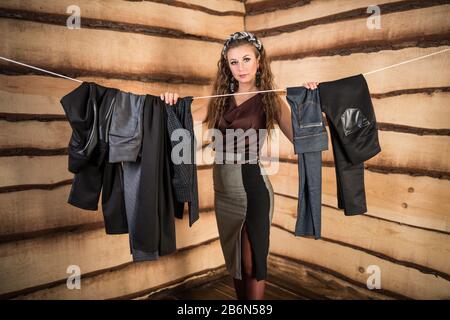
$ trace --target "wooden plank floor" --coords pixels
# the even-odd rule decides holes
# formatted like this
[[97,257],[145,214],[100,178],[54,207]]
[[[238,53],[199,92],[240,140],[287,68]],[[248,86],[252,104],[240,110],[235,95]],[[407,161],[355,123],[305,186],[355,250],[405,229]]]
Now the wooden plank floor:
[[[398,295],[381,290],[370,290],[364,285],[352,282],[340,276],[312,265],[308,265],[270,254],[268,261],[268,276],[266,281],[265,300],[358,300],[399,299]],[[138,297],[138,299],[165,300],[235,300],[236,296],[232,279],[224,267],[202,276],[196,276],[188,281],[183,281],[178,284]]]
[[[235,292],[232,279],[228,276],[225,276],[218,279],[202,285],[177,292],[167,293],[169,294],[151,296],[150,299],[177,300],[189,299],[194,300],[235,300],[236,298]],[[269,278],[266,282],[265,295],[265,299],[270,300],[294,300],[317,299],[317,295],[311,296],[307,296],[301,292],[296,292],[291,289],[286,288],[274,282],[277,280]]]

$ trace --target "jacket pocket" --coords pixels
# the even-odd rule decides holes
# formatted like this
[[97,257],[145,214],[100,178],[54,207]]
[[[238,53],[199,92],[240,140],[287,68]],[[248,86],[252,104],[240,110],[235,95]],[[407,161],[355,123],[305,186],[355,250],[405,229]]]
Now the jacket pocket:
[[321,127],[323,125],[323,121],[321,109],[320,104],[318,99],[308,99],[303,103],[299,104],[298,109],[298,115],[299,127],[300,129],[307,128]]
[[[309,121],[307,122],[303,121],[301,125],[294,131],[294,138],[297,139],[301,139],[305,137],[318,135],[321,134],[326,131],[321,111],[319,111],[317,115],[314,116],[313,122]],[[310,116],[309,119],[313,119]]]

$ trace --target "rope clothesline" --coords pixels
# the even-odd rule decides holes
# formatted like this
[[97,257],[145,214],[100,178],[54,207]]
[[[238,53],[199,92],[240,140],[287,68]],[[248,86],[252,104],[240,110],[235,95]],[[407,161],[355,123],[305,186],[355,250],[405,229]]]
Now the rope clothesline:
[[30,65],[17,61],[0,56],[0,59],[2,59],[6,61],[18,64],[24,66],[41,71],[58,76],[66,79],[82,83],[84,81],[76,79],[60,74],[44,69],[40,68]]
[[[450,51],[450,47],[433,53],[421,56],[394,64],[389,66],[374,70],[369,72],[363,73],[363,76],[369,75],[378,72],[386,70],[394,67],[408,63],[422,59],[445,52]],[[64,75],[30,65],[17,61],[0,56],[0,59],[34,69],[64,78],[70,80],[81,83],[84,81],[76,79]],[[202,96],[193,97],[193,99],[197,99],[212,98],[227,96],[242,95],[255,93],[271,92],[282,91],[286,91],[286,89],[272,89],[270,90],[265,90],[249,92],[237,93],[216,95]]]

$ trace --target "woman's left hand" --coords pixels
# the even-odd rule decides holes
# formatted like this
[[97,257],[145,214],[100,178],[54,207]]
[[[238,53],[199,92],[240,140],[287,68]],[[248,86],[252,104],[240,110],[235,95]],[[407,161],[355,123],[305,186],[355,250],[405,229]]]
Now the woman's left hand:
[[317,82],[307,82],[302,85],[308,89],[312,89],[310,90],[317,89],[317,86],[320,84]]

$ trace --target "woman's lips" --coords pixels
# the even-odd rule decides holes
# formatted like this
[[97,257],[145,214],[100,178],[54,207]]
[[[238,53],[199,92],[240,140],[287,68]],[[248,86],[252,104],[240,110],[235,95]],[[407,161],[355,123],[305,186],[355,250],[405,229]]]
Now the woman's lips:
[[244,75],[239,75],[240,78],[243,78],[247,76],[249,74],[242,74]]

